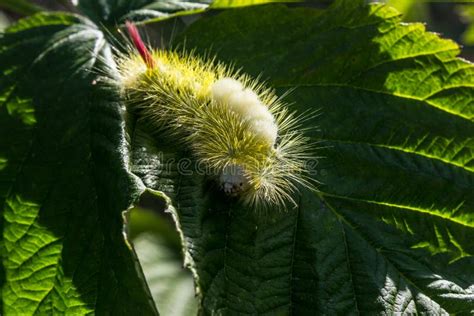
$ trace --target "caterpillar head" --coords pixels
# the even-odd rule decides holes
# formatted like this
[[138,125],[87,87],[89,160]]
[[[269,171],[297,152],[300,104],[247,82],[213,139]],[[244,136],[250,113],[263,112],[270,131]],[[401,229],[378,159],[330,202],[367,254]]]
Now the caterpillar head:
[[235,165],[229,165],[224,168],[221,173],[219,177],[220,186],[225,193],[230,196],[235,197],[239,196],[245,193],[245,191],[249,189],[249,185],[250,185],[249,181],[248,176],[245,171],[241,166]]

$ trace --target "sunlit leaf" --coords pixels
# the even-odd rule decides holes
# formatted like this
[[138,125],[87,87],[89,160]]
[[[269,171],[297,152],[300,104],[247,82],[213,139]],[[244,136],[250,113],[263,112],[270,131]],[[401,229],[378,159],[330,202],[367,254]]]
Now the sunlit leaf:
[[[299,314],[468,313],[474,309],[474,154],[474,68],[470,63],[457,58],[459,47],[453,42],[427,32],[423,24],[401,24],[398,12],[379,4],[367,6],[349,1],[340,1],[324,13],[306,8],[290,9],[283,6],[269,6],[229,11],[216,16],[203,19],[192,25],[181,39],[198,53],[215,53],[218,60],[232,64],[255,76],[260,75],[281,93],[293,90],[286,99],[300,113],[310,109],[320,109],[321,115],[307,124],[320,127],[307,134],[324,145],[318,154],[323,156],[315,170],[315,178],[321,181],[318,194],[303,190],[297,208],[261,214],[228,202],[222,194],[198,176],[185,176],[172,167],[173,150],[158,144],[136,147],[134,168],[140,176],[149,180],[147,184],[169,192],[177,211],[178,223],[186,241],[189,267],[196,270],[203,313]],[[159,158],[152,159],[160,151],[166,152]]]

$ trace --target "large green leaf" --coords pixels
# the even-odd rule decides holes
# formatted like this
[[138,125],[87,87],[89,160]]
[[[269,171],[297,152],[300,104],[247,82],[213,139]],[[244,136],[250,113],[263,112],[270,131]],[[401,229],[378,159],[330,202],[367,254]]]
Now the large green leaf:
[[124,125],[122,117],[123,109],[114,86],[98,78],[115,75],[110,50],[101,32],[89,21],[77,16],[61,14],[39,14],[13,25],[0,37],[0,67],[3,73],[0,79],[0,187],[1,226],[2,236],[0,247],[2,265],[0,280],[2,304],[1,315],[99,314],[126,315],[136,314],[147,315],[155,313],[154,305],[136,269],[136,260],[123,238],[121,211],[125,210],[142,191],[141,184],[128,172]]
[[320,109],[322,114],[308,124],[320,127],[309,134],[315,141],[324,141],[318,154],[323,156],[314,172],[321,183],[318,194],[302,190],[297,209],[279,210],[263,215],[229,202],[202,178],[182,172],[183,164],[175,162],[176,154],[161,141],[153,146],[134,141],[134,171],[143,178],[148,186],[168,192],[177,210],[178,225],[186,243],[187,263],[194,272],[204,314],[222,313],[279,314],[469,313],[474,310],[474,114],[474,69],[471,63],[455,58],[459,51],[457,44],[427,32],[422,24],[401,24],[398,12],[381,5],[362,6],[358,1],[340,1],[325,12],[272,6],[234,10],[201,20],[191,26],[183,38],[187,48],[206,54],[211,46],[219,60],[232,63],[255,76],[260,74],[281,93],[293,89],[287,99],[295,110]]

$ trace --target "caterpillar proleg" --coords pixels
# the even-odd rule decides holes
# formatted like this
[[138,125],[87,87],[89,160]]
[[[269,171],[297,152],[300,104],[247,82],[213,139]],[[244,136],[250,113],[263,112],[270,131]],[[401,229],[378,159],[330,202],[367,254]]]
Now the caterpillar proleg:
[[255,208],[273,206],[281,206],[289,202],[294,202],[293,194],[297,191],[297,186],[315,187],[305,168],[306,161],[313,158],[311,145],[301,130],[302,117],[292,113],[272,89],[247,75],[212,60],[207,60],[188,54],[162,50],[149,50],[143,43],[135,26],[127,22],[128,32],[136,49],[128,55],[122,56],[118,62],[124,99],[128,110],[136,113],[153,129],[160,133],[167,133],[191,152],[195,159],[217,173],[216,180],[225,194],[239,198],[242,202]]

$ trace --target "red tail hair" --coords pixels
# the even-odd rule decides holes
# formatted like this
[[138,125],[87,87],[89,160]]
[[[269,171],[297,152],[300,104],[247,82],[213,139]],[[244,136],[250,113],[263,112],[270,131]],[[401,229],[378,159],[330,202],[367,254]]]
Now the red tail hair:
[[152,56],[148,50],[141,37],[136,26],[131,22],[127,21],[126,23],[126,27],[129,35],[132,40],[135,47],[138,51],[140,55],[149,69],[151,69],[155,68],[155,64]]

